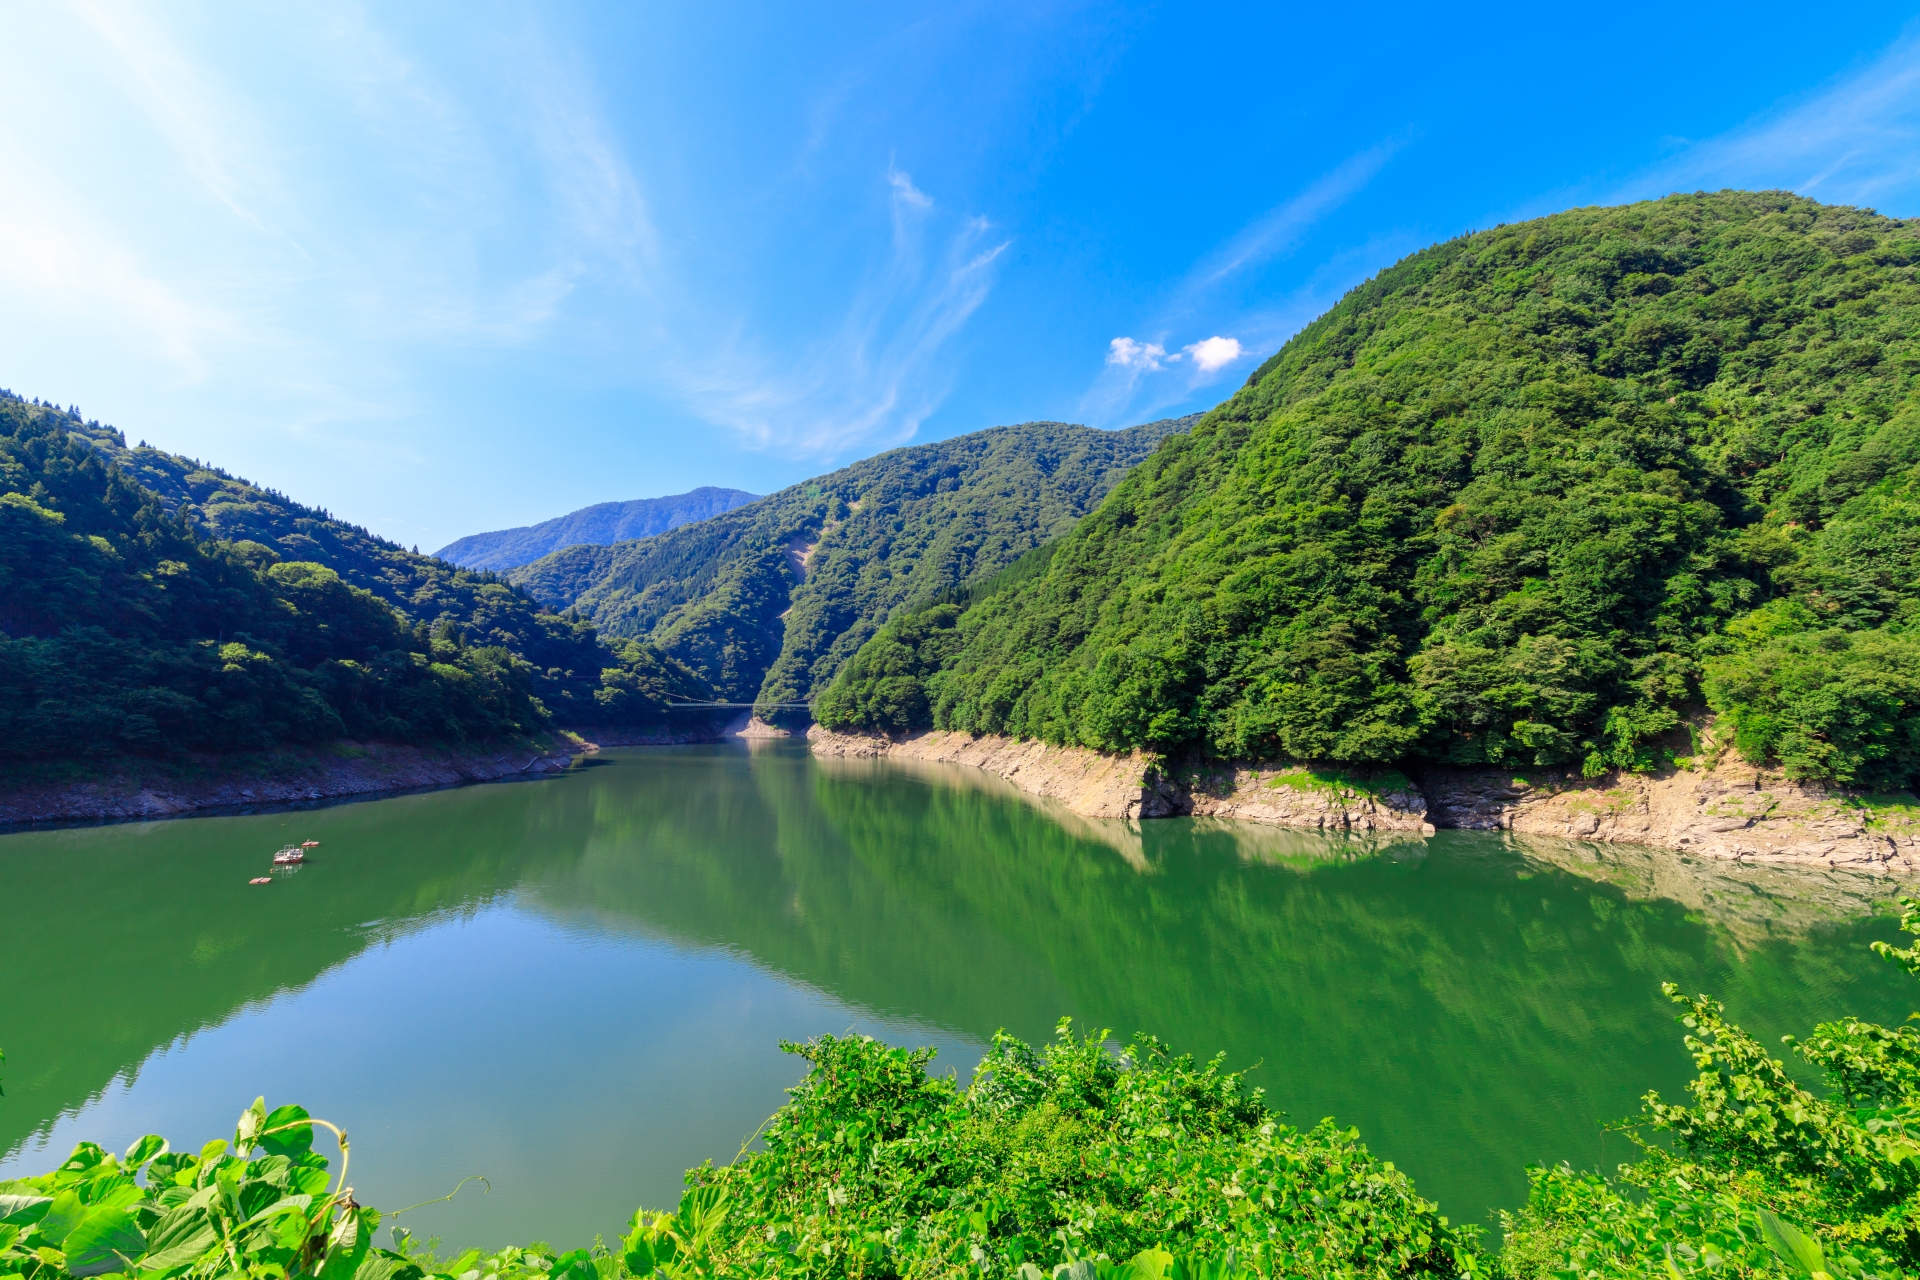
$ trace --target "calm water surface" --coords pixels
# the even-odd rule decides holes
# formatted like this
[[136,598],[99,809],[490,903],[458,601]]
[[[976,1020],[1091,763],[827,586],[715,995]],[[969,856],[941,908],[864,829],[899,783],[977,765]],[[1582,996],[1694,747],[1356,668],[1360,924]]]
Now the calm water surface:
[[[81,1138],[121,1149],[147,1131],[190,1147],[226,1132],[252,1097],[301,1102],[354,1135],[353,1180],[364,1201],[392,1208],[442,1195],[468,1173],[492,1183],[410,1216],[413,1228],[464,1246],[543,1238],[566,1246],[617,1232],[635,1205],[671,1206],[687,1166],[732,1157],[801,1073],[777,1042],[854,1029],[904,1044],[932,1044],[964,1078],[996,1027],[1043,1039],[1063,1015],[1082,1027],[1151,1030],[1183,1051],[1226,1054],[1299,1123],[1336,1115],[1461,1221],[1520,1200],[1527,1161],[1618,1162],[1627,1152],[1599,1123],[1631,1113],[1647,1087],[1676,1091],[1689,1072],[1660,980],[1718,993],[1749,1027],[1771,1038],[1847,1011],[1895,1022],[1915,1006],[1910,980],[1868,955],[1866,943],[1895,932],[1874,909],[1889,887],[1831,872],[1788,876],[1628,851],[1464,833],[1378,845],[1200,820],[1104,825],[1049,811],[974,770],[817,761],[784,745],[614,751],[558,777],[302,811],[0,836],[5,969],[0,988],[0,1178],[49,1168]],[[322,840],[310,864],[264,888],[246,884],[285,841]]]

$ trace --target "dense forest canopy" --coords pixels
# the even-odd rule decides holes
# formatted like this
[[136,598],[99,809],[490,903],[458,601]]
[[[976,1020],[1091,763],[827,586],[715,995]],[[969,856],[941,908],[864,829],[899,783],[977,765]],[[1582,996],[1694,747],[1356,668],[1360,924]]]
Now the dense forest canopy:
[[550,605],[577,609],[610,634],[648,637],[664,652],[683,661],[729,699],[779,703],[802,702],[825,684],[892,613],[977,584],[1036,546],[1063,535],[1169,433],[1185,429],[1193,420],[1179,418],[1111,432],[1046,421],[1003,427],[884,453],[709,520],[615,547],[575,546],[511,573],[510,578]]
[[1873,786],[1906,785],[1920,764],[1920,466],[1919,225],[1777,193],[1719,192],[1565,213],[1462,237],[1414,255],[1353,291],[1261,367],[1242,390],[1140,466],[1054,551],[1044,571],[967,609],[891,623],[818,708],[828,724],[897,730],[905,721],[1099,747],[1341,761],[1643,768],[1690,749],[1684,728],[1710,709],[1749,759],[1780,761],[1793,775]]
[[343,737],[448,742],[536,731],[553,722],[596,725],[656,722],[669,696],[704,696],[706,686],[682,666],[640,642],[601,643],[590,624],[557,616],[494,577],[457,570],[199,464],[144,447],[128,450],[117,432],[80,421],[77,413],[0,394],[0,690],[0,754],[41,759],[120,751],[234,750]]

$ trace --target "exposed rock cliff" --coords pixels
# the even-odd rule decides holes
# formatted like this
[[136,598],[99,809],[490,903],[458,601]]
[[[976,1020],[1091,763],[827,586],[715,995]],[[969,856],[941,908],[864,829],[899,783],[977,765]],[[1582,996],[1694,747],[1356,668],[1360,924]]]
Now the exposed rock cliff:
[[1424,800],[1410,782],[1395,773],[1376,779],[1330,775],[1284,764],[1196,770],[1172,769],[1157,757],[1140,752],[1120,755],[1030,741],[938,731],[917,734],[898,741],[875,736],[834,733],[817,725],[807,734],[814,753],[825,756],[877,756],[970,765],[992,772],[1032,794],[1057,801],[1084,817],[1130,819],[1185,815],[1231,818],[1288,826],[1364,831],[1430,831]]
[[1170,770],[1181,801],[1173,812],[1286,826],[1369,832],[1432,832],[1427,803],[1417,787],[1397,772],[1348,774],[1283,763],[1273,763],[1212,770]]
[[807,734],[813,752],[825,756],[871,757],[881,756],[969,765],[997,774],[1031,794],[1062,802],[1070,810],[1085,817],[1126,819],[1163,816],[1182,812],[1177,789],[1167,786],[1153,757],[1140,753],[1113,755],[1076,747],[1054,747],[1041,742],[933,731],[894,741],[876,736],[837,734],[816,725]]
[[1411,780],[1391,771],[1372,776],[1280,763],[1184,768],[1140,752],[1118,755],[1042,743],[935,731],[897,741],[875,736],[838,734],[816,726],[807,736],[816,755],[935,761],[976,766],[1085,817],[1130,819],[1185,815],[1358,832],[1433,832],[1436,827],[1493,830],[1590,842],[1653,845],[1716,859],[1842,867],[1873,873],[1920,874],[1920,806],[1910,797],[1874,800],[1822,791],[1747,764],[1729,751],[1710,766],[1650,775],[1617,773],[1593,780],[1567,773],[1432,769]]
[[1714,857],[1851,867],[1920,874],[1920,813],[1909,796],[1887,804],[1798,784],[1778,772],[1759,769],[1729,751],[1710,767],[1646,775],[1617,773],[1593,780],[1562,772],[1426,771],[1418,778],[1437,825],[1662,846]]

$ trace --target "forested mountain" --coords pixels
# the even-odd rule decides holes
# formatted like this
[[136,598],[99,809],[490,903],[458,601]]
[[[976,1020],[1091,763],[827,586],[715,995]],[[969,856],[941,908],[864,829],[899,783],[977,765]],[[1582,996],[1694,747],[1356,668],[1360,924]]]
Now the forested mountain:
[[682,666],[640,643],[601,644],[591,624],[559,617],[490,574],[475,574],[423,557],[198,463],[143,447],[129,451],[119,433],[55,408],[0,393],[0,692],[0,753],[44,758],[104,751],[232,750],[343,736],[442,741],[533,731],[549,724],[635,724],[656,722],[669,695],[702,696],[706,686]]
[[604,545],[647,537],[720,514],[756,500],[757,495],[734,489],[703,486],[687,493],[656,498],[596,504],[535,525],[463,537],[434,553],[438,558],[470,568],[502,570],[524,565],[562,548],[585,544]]
[[1242,390],[1135,470],[1053,553],[1042,571],[974,605],[896,617],[815,710],[830,724],[892,728],[915,722],[1109,748],[1385,764],[1406,761],[1643,768],[1691,750],[1684,721],[1710,709],[1749,759],[1779,761],[1791,774],[1877,787],[1912,783],[1920,757],[1920,225],[1779,193],[1724,192],[1565,213],[1462,237],[1414,255],[1353,291],[1255,372]]
[[550,605],[576,609],[612,635],[644,636],[700,674],[730,701],[793,702],[805,700],[896,610],[966,588],[988,578],[1031,549],[1064,533],[1165,437],[1191,424],[1178,418],[1111,432],[1052,422],[1020,424],[887,452],[711,519],[651,538],[610,547],[574,546],[510,573],[510,578]]

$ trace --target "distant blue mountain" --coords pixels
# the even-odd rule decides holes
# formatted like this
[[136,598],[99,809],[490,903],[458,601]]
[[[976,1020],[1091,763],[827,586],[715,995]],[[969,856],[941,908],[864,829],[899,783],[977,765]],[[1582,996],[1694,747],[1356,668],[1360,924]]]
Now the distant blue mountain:
[[656,498],[596,504],[532,526],[477,534],[460,538],[435,553],[440,559],[471,568],[503,570],[532,562],[556,550],[581,544],[608,545],[621,541],[647,537],[720,514],[757,500],[757,495],[733,489],[704,486],[687,493]]

